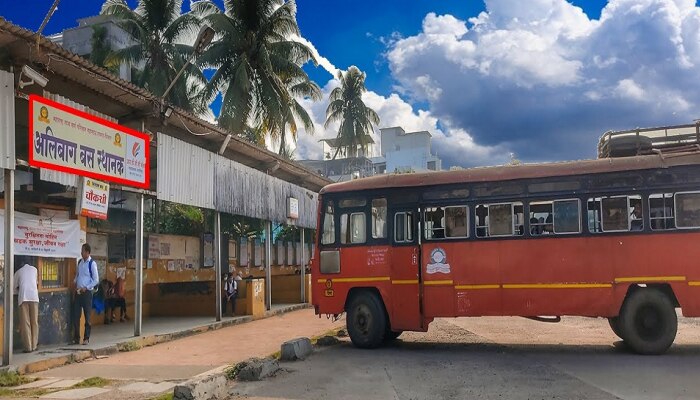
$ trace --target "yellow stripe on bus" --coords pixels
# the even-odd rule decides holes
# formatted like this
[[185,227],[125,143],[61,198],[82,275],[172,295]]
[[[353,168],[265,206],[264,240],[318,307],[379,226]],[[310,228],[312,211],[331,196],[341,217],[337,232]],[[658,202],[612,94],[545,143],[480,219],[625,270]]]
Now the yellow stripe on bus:
[[402,285],[413,284],[418,284],[418,280],[417,279],[415,280],[392,280],[392,284]]
[[431,281],[424,281],[424,285],[453,285],[453,281],[451,280],[435,280]]
[[628,282],[642,282],[665,281],[683,281],[687,280],[685,276],[658,276],[654,277],[629,277],[615,278],[615,283]]
[[500,285],[496,284],[474,284],[472,285],[457,285],[456,284],[455,289],[460,290],[470,290],[489,289],[496,289],[500,288]]
[[501,286],[505,289],[558,289],[581,288],[611,288],[613,284],[601,283],[553,283],[551,284],[505,284]]
[[689,281],[688,284],[690,286],[700,286],[700,281]]
[[324,283],[329,280],[336,283],[341,282],[339,283],[348,282],[369,282],[386,281],[390,281],[390,277],[356,277],[354,278],[336,278],[322,279],[318,279],[317,283]]

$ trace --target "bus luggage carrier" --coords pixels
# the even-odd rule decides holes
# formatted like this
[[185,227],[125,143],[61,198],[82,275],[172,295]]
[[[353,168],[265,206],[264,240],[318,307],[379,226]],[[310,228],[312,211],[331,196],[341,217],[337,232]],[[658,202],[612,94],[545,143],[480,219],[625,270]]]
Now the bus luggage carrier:
[[598,148],[598,158],[623,157],[661,153],[695,151],[700,150],[700,119],[694,124],[649,128],[641,128],[623,131],[609,131],[603,134],[599,141]]

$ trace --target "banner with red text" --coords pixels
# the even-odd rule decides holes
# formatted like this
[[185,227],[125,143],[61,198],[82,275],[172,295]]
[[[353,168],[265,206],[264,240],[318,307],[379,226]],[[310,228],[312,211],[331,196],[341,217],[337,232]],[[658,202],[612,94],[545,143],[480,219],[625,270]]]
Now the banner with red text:
[[109,184],[91,179],[92,178],[84,178],[81,187],[81,195],[78,199],[78,205],[77,209],[80,210],[79,214],[87,217],[106,220],[107,219],[109,194]]
[[[80,238],[81,233],[79,220],[70,220],[50,218],[43,218],[37,215],[15,212],[14,247],[15,255],[22,255],[46,257],[68,257],[79,258],[81,245]],[[4,226],[4,212],[0,212],[0,226]],[[0,243],[4,243],[4,230],[0,228]],[[4,247],[0,245],[0,254],[4,254]]]

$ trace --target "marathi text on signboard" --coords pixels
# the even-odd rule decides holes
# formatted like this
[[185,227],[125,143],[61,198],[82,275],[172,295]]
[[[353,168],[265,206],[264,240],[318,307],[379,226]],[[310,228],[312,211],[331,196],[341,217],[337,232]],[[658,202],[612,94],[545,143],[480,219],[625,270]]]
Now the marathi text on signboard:
[[[66,257],[79,258],[81,245],[80,240],[81,233],[79,220],[70,220],[45,218],[35,215],[15,212],[14,251],[16,255],[22,255],[48,257]],[[4,242],[4,230],[0,230],[0,242]],[[4,213],[0,213],[0,224],[4,224]],[[0,248],[0,253],[4,253],[4,248]]]
[[83,180],[81,194],[78,205],[79,205],[80,215],[98,219],[106,220],[108,211],[109,188],[109,184],[91,179],[92,178],[84,178]]
[[149,139],[147,135],[36,95],[31,95],[29,105],[29,159],[32,166],[56,170],[127,185],[145,188],[149,188]]

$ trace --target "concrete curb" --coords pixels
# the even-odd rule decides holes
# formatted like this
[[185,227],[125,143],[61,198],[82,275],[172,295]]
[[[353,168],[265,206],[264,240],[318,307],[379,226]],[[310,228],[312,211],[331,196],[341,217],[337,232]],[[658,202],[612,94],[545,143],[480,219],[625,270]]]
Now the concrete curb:
[[176,385],[173,389],[173,400],[209,400],[223,398],[227,395],[228,382],[226,374],[226,370],[229,366],[223,366],[200,374],[183,383]]
[[74,350],[69,353],[32,362],[26,364],[16,365],[16,370],[21,374],[35,373],[97,357],[115,354],[121,351],[136,351],[142,348],[183,338],[236,325],[283,314],[313,307],[309,304],[297,304],[277,309],[268,311],[263,315],[258,317],[246,316],[232,320],[220,321],[196,327],[170,333],[144,336],[94,349],[86,350]]

